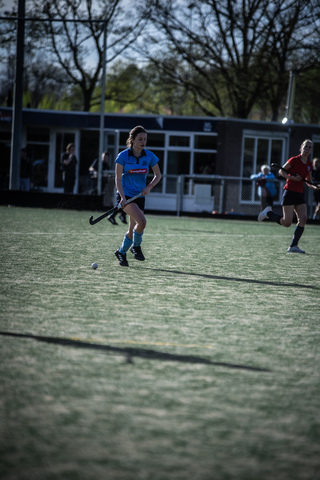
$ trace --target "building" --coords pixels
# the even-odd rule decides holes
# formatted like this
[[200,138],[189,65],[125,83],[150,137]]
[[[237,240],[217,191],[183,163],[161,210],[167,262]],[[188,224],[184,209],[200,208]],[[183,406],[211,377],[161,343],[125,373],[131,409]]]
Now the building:
[[[309,137],[314,143],[313,156],[320,156],[320,125],[287,124],[209,117],[186,117],[143,115],[106,114],[104,118],[104,145],[112,160],[125,147],[129,131],[136,125],[143,125],[148,132],[148,146],[159,158],[163,179],[147,198],[147,208],[153,210],[187,212],[226,212],[244,215],[255,215],[260,206],[254,182],[250,181],[250,174],[258,172],[262,164],[283,163],[290,157],[298,154],[302,141]],[[33,164],[33,191],[59,194],[63,192],[63,183],[61,167],[61,157],[68,143],[75,143],[78,166],[75,194],[82,195],[88,194],[88,168],[98,155],[99,142],[100,114],[81,112],[67,112],[24,109],[22,113],[22,146],[27,148]],[[0,190],[8,190],[9,182],[12,117],[12,108],[0,108]],[[281,184],[279,188],[278,204],[281,197]],[[113,164],[109,169],[112,176]]]

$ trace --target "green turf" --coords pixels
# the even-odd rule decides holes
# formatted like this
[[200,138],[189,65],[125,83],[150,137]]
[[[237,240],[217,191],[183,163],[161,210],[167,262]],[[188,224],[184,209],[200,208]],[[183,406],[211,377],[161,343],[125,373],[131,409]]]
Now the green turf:
[[[121,268],[113,254],[126,231],[124,225],[114,226],[105,221],[90,227],[89,212],[0,207],[1,227],[0,331],[29,335],[22,337],[0,335],[0,480],[190,480],[318,480],[320,476],[320,376],[319,372],[320,338],[319,225],[307,225],[301,244],[307,255],[286,254],[294,228],[285,229],[269,222],[150,216],[143,240],[144,262],[138,262],[128,253],[130,268]],[[69,344],[53,343],[48,337],[71,340]],[[97,270],[90,268],[93,262],[100,264]]]

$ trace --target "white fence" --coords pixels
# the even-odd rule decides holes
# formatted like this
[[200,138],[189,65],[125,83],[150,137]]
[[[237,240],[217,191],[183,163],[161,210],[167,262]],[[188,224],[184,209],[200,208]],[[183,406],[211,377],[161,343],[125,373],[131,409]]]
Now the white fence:
[[[164,175],[161,181],[146,198],[146,209],[155,211],[174,212],[178,215],[186,213],[213,214],[223,214],[243,216],[256,216],[261,210],[261,201],[257,193],[256,181],[245,177],[228,177],[212,175]],[[104,203],[107,207],[115,202],[114,175],[111,171],[104,189]],[[274,201],[274,210],[281,213],[281,203],[284,181],[275,179],[277,195]],[[308,217],[312,218],[314,205],[313,196],[313,190],[306,187],[306,196],[308,207]],[[148,181],[152,178],[150,174]]]

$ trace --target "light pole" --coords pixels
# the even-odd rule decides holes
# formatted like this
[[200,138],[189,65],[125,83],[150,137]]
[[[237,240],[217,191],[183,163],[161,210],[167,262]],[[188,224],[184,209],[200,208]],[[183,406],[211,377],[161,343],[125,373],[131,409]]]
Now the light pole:
[[19,0],[18,5],[17,45],[16,48],[16,66],[14,90],[14,95],[13,118],[12,125],[11,148],[10,171],[9,190],[20,190],[20,161],[21,139],[22,111],[23,89],[23,76],[24,54],[24,40],[25,18],[25,0]]
[[286,115],[282,121],[283,125],[284,124],[288,123],[289,124],[293,123],[294,97],[295,98],[296,79],[297,73],[294,71],[290,71],[289,82],[287,98],[286,113]]
[[98,195],[101,195],[102,185],[102,154],[105,149],[104,128],[105,101],[106,77],[106,63],[107,41],[107,21],[104,25],[103,47],[102,68],[101,91],[101,100],[100,121],[99,144],[98,172],[98,177],[97,182],[98,180],[97,190]]

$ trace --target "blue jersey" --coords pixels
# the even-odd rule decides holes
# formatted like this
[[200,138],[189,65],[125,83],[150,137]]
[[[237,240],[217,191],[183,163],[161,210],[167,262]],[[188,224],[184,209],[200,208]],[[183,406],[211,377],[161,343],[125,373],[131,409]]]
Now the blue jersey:
[[[270,196],[275,197],[277,193],[277,192],[274,181],[275,177],[273,173],[266,174],[266,175],[261,172],[260,173],[251,175],[250,178],[258,180],[265,179],[266,183],[264,185],[268,192]],[[262,187],[258,185],[258,195],[261,199],[262,193]]]
[[124,192],[125,195],[131,197],[136,195],[142,191],[146,184],[147,175],[150,167],[154,167],[159,161],[158,157],[150,151],[145,149],[141,152],[141,156],[138,158],[134,156],[131,147],[119,153],[114,163],[118,163],[123,166],[123,172],[121,180]]

